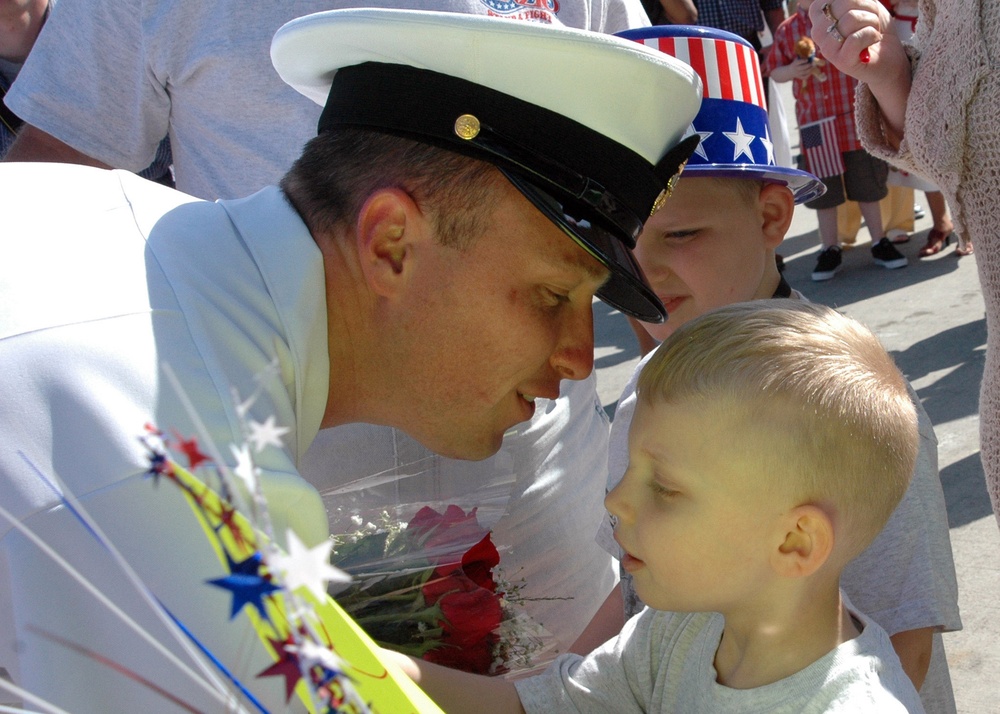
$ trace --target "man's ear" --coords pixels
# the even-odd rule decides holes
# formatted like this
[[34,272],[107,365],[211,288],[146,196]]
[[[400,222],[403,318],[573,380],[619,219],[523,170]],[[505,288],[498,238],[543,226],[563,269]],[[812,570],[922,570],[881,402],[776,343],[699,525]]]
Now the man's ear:
[[377,294],[388,297],[409,277],[407,269],[413,256],[414,242],[424,230],[423,214],[411,196],[401,189],[392,188],[378,190],[370,195],[358,213],[356,224],[356,237],[360,267],[370,287]]
[[817,571],[828,559],[833,550],[834,540],[834,532],[833,523],[828,513],[819,506],[809,504],[795,507],[783,517],[783,537],[780,544],[772,553],[772,564],[778,574],[784,577],[806,577]]
[[794,196],[786,185],[772,183],[764,183],[758,198],[762,221],[762,233],[768,248],[775,249],[780,245],[789,229],[794,214]]

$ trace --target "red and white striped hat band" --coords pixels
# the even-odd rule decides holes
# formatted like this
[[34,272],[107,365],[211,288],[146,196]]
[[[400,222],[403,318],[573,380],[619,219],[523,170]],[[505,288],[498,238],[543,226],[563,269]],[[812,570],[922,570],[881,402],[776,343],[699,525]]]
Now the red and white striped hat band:
[[726,40],[698,37],[650,37],[642,39],[641,43],[663,52],[685,62],[693,68],[702,80],[704,98],[733,100],[755,104],[766,111],[766,99],[756,52],[751,46]]

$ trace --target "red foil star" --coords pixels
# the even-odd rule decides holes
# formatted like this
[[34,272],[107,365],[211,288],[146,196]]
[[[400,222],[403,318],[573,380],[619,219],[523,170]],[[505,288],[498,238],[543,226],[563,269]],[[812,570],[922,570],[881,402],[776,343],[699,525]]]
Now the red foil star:
[[279,658],[276,662],[258,674],[258,678],[273,676],[285,676],[286,704],[290,699],[301,676],[297,655],[287,649],[286,645],[295,644],[289,636],[285,641],[276,640],[269,638],[269,642]]

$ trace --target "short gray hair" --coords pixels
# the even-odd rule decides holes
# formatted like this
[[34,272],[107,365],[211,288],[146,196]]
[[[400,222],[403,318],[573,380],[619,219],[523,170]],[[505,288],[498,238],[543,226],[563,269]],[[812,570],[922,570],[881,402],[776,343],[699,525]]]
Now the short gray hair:
[[418,141],[361,128],[339,127],[324,132],[307,143],[301,156],[281,181],[281,187],[313,233],[332,233],[351,226],[364,202],[373,192],[386,188],[399,188],[407,191],[436,221],[441,242],[461,247],[480,232],[493,204],[495,183],[503,178],[492,165]]

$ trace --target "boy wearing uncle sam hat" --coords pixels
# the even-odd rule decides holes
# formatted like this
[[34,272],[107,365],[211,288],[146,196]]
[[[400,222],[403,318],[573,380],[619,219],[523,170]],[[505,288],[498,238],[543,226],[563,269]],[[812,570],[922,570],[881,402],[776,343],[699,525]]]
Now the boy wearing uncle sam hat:
[[[272,40],[272,60],[283,80],[324,107],[318,135],[278,186],[237,201],[204,202],[118,171],[48,164],[0,165],[0,190],[7,199],[0,245],[0,304],[17,307],[0,313],[0,507],[30,525],[80,572],[99,575],[103,593],[154,633],[163,627],[60,500],[37,473],[54,473],[77,496],[154,596],[270,711],[285,710],[285,681],[257,675],[275,664],[234,594],[204,584],[225,574],[188,504],[142,477],[151,468],[137,436],[147,423],[212,442],[222,454],[245,442],[243,423],[275,427],[252,460],[281,547],[290,529],[306,547],[328,542],[327,520],[321,497],[295,468],[320,428],[360,421],[397,427],[440,454],[476,460],[496,452],[509,428],[532,417],[535,397],[557,397],[561,379],[584,379],[593,369],[592,299],[596,294],[628,314],[657,323],[665,313],[631,254],[637,234],[696,143],[683,137],[700,104],[700,79],[687,65],[621,38],[479,16],[356,8],[307,16],[285,25]],[[170,706],[141,684],[149,680],[201,711],[226,709],[125,627],[3,521],[0,540],[0,664],[20,687],[75,712],[160,711]],[[138,675],[128,680],[39,634],[36,627],[85,643]],[[66,284],[88,283],[66,301]],[[162,377],[166,362],[181,390]],[[255,398],[234,405],[233,391]]]
[[716,714],[923,713],[920,699],[895,656],[885,631],[841,600],[837,583],[843,566],[883,527],[906,488],[917,452],[917,420],[904,378],[872,332],[829,307],[788,299],[733,303],[684,323],[656,350],[640,376],[638,404],[629,439],[629,470],[605,501],[617,520],[615,536],[625,551],[621,564],[634,575],[637,590],[650,606],[626,623],[621,633],[586,656],[563,654],[542,674],[513,682],[477,676],[398,656],[401,667],[449,714],[488,712],[580,712],[586,714]]
[[[774,253],[790,225],[793,204],[811,200],[824,192],[821,183],[809,173],[773,166],[764,108],[754,84],[756,61],[743,41],[720,31],[664,26],[621,33],[691,64],[703,79],[704,101],[691,129],[703,139],[668,202],[648,220],[634,251],[642,269],[669,313],[665,324],[640,324],[655,340],[663,340],[687,322],[713,309],[738,301],[803,296],[789,287],[775,266]],[[937,446],[930,420],[916,396],[912,395],[920,423],[919,457],[906,495],[881,533],[843,572],[840,585],[855,607],[869,615],[890,634],[893,646],[930,713],[955,710],[941,632],[961,628],[957,605],[957,586],[949,538],[947,515],[937,470]],[[639,364],[618,400],[609,444],[609,492],[620,482],[628,466],[628,434],[637,403],[635,385],[648,357]],[[627,618],[642,609],[627,571],[621,581]],[[614,556],[622,555],[606,520],[598,540]],[[607,633],[616,623],[593,624]]]

